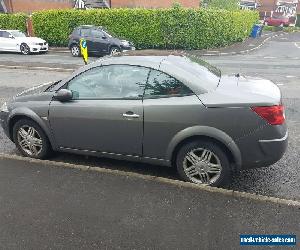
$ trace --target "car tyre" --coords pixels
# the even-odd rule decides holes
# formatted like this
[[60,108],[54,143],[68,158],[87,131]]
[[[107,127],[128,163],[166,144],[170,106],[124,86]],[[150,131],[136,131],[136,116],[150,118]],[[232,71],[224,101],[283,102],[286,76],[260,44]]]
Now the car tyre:
[[72,44],[70,51],[71,49],[71,52],[72,56],[77,57],[79,57],[81,55],[80,48],[78,45],[74,44],[73,46]]
[[25,43],[22,43],[20,46],[20,50],[23,55],[29,55],[30,54],[30,50],[29,46]]
[[191,182],[197,184],[208,185],[217,187],[226,186],[230,182],[231,178],[231,172],[230,165],[228,157],[222,148],[217,144],[213,142],[209,141],[194,141],[184,145],[179,151],[177,155],[176,161],[177,169],[179,175],[184,181]]
[[110,52],[109,52],[111,56],[119,54],[121,51],[118,47],[114,46],[110,48]]
[[13,138],[17,148],[24,156],[39,159],[44,159],[48,157],[52,151],[52,149],[48,138],[42,128],[38,124],[31,120],[27,119],[21,119],[14,125],[13,130]]

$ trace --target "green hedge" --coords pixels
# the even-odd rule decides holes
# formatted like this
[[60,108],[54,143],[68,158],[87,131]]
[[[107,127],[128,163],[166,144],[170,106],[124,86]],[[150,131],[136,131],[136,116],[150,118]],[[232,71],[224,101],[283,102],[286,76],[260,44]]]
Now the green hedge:
[[200,49],[212,47],[224,46],[245,39],[250,33],[253,25],[258,19],[258,12],[248,11],[233,11],[177,8],[168,9],[125,9],[91,10],[86,11],[76,10],[53,10],[34,13],[32,17],[34,30],[36,35],[45,39],[52,45],[59,46],[63,46],[67,45],[69,35],[76,26],[86,24],[92,24],[106,27],[110,31],[119,37],[127,39],[135,43],[138,48],[177,48]]
[[16,13],[18,14],[0,14],[0,29],[15,29],[20,30],[24,32],[26,31],[26,19],[29,17],[25,14],[21,13]]

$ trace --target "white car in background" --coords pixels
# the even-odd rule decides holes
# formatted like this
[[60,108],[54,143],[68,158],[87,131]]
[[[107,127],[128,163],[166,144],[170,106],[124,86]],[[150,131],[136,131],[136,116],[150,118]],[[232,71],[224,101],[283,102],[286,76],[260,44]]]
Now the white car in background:
[[25,55],[32,53],[48,52],[48,43],[44,40],[40,38],[36,37],[28,37],[22,32],[18,30],[0,30],[0,51],[15,52],[20,52]]

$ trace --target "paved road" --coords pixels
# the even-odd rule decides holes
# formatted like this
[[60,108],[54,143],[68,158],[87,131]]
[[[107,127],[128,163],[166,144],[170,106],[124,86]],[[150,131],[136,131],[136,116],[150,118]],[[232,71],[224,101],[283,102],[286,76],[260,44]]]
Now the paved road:
[[[300,160],[298,157],[300,150],[300,117],[299,113],[300,105],[300,88],[299,84],[300,74],[300,33],[295,33],[274,39],[255,52],[245,55],[213,57],[205,58],[210,62],[221,67],[225,73],[235,73],[240,72],[249,75],[259,76],[271,79],[283,90],[284,100],[287,107],[287,116],[290,133],[290,143],[287,154],[280,162],[268,168],[249,170],[241,172],[235,175],[233,184],[229,187],[235,190],[245,191],[255,193],[271,196],[300,200]],[[25,85],[28,86],[38,82],[43,82],[62,77],[70,73],[58,73],[42,71],[32,71],[0,69],[1,78],[0,81],[0,101],[20,91]],[[103,166],[107,168],[118,169],[171,178],[177,178],[176,172],[172,169],[144,164],[140,164],[115,161],[90,157],[90,158],[65,154],[59,154],[54,157],[54,160],[60,160],[70,162],[75,162],[97,166]],[[4,65],[7,60],[18,62],[21,61],[25,64],[31,62],[43,64],[43,63],[75,65],[77,67],[82,64],[81,59],[72,57],[68,54],[58,53],[51,53],[46,55],[24,57],[20,55],[4,54],[0,54],[0,60]],[[0,152],[17,153],[13,144],[7,140],[0,128]]]
[[292,206],[287,204],[253,199],[222,192],[212,192],[202,188],[196,188],[186,184],[172,183],[151,178],[145,178],[117,173],[81,171],[74,169],[59,168],[38,163],[0,158],[0,249],[151,249],[240,249],[239,242],[239,234],[294,234],[298,237],[300,233],[299,223],[300,217],[299,205]]

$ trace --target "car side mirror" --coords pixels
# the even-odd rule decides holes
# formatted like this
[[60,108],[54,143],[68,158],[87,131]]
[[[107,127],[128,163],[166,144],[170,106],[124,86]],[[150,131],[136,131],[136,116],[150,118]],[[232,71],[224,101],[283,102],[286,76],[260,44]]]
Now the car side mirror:
[[58,101],[63,102],[67,102],[73,99],[73,95],[72,91],[65,89],[61,89],[57,91],[53,98]]
[[107,39],[107,37],[106,36],[102,36],[102,39]]
[[11,39],[15,39],[15,37],[14,36],[10,34],[9,37]]

